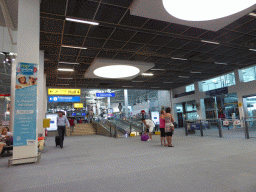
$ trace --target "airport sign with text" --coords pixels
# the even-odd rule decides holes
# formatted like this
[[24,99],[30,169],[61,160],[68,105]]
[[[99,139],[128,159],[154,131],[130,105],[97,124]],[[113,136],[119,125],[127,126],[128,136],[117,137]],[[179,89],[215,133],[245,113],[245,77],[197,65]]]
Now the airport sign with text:
[[49,88],[48,91],[48,95],[81,95],[81,90],[79,89],[63,89]]

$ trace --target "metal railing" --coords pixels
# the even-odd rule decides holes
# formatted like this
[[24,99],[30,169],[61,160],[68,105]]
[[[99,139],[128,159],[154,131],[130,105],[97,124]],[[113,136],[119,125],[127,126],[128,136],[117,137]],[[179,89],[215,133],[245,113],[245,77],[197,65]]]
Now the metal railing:
[[[185,123],[185,134],[187,137],[189,133],[196,133],[194,132],[197,128],[199,125],[200,134],[202,138],[204,135],[204,129],[211,129],[211,127],[216,126],[218,128],[219,132],[219,137],[223,137],[221,123],[220,119],[199,119],[195,120],[186,120]],[[206,126],[206,121],[207,123],[208,126]],[[193,125],[193,128],[190,127]]]

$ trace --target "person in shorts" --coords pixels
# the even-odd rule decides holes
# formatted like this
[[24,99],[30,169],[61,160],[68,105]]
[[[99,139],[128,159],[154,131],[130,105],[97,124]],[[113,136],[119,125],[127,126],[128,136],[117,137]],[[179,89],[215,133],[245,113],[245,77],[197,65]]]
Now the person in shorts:
[[172,144],[172,137],[174,130],[174,126],[172,122],[174,122],[174,120],[172,115],[171,112],[170,114],[171,110],[169,106],[166,110],[166,114],[164,115],[165,121],[165,130],[166,138],[168,143],[168,147],[175,147]]
[[145,132],[149,133],[149,137],[148,141],[151,141],[152,139],[152,133],[155,126],[154,122],[153,121],[149,119],[144,119],[143,117],[142,121],[145,125],[147,129],[147,131]]

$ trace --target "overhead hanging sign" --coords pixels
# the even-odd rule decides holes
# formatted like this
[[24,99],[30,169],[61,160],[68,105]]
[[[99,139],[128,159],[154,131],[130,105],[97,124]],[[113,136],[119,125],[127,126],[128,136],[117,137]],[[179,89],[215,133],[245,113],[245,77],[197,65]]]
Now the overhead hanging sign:
[[211,90],[206,92],[206,95],[213,96],[221,95],[224,94],[228,94],[228,87],[224,87],[222,88]]
[[48,96],[48,102],[80,102],[81,98],[80,100],[80,96]]
[[49,88],[48,91],[48,95],[81,95],[81,90],[79,89],[63,89]]
[[74,103],[74,108],[83,108],[83,103]]
[[115,93],[96,93],[96,97],[115,97]]
[[20,146],[31,145],[36,144],[36,135],[37,113],[37,64],[25,63],[18,63],[17,68],[16,76],[15,95],[14,127],[13,144],[15,146]]

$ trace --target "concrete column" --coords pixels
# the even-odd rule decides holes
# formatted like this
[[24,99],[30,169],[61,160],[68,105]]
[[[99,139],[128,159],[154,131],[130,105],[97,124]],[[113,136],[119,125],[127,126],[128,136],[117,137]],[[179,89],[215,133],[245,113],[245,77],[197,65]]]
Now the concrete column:
[[125,108],[125,112],[127,119],[129,116],[128,103],[128,90],[126,89],[124,89],[124,94]]
[[38,101],[40,104],[38,105],[38,109],[37,124],[38,134],[45,134],[45,130],[43,127],[43,120],[45,117],[45,101],[48,101],[46,100],[45,99],[45,95],[46,89],[44,73],[44,51],[40,50],[39,57],[39,65],[38,78],[37,84],[38,88]]
[[[17,59],[13,63],[12,67],[11,88],[11,97],[12,101],[11,112],[11,123],[12,129],[15,132],[16,127],[14,127],[14,119],[15,91],[16,73],[16,69],[18,62],[22,62],[29,63],[39,64],[39,43],[40,27],[40,0],[19,0],[18,9],[18,23],[17,46]],[[37,141],[33,144],[24,146],[13,146],[13,158],[17,159],[29,157],[33,157],[37,155],[38,148],[37,147]],[[36,136],[38,132],[38,126],[36,129]],[[39,65],[38,67],[38,71],[41,70]],[[40,78],[39,81],[43,81]],[[37,109],[38,107],[38,101],[37,103]]]
[[[111,101],[110,97],[106,98],[108,99],[108,109],[111,108]],[[108,91],[110,94],[111,90],[111,89],[109,89]]]
[[[243,93],[240,91],[237,91],[238,103],[239,113],[241,121],[245,116],[244,106],[243,103],[244,105],[243,96],[242,97]],[[242,74],[237,68],[234,72],[235,76],[236,87],[237,85],[238,89],[239,90],[239,87],[243,86],[241,82],[242,82]]]

